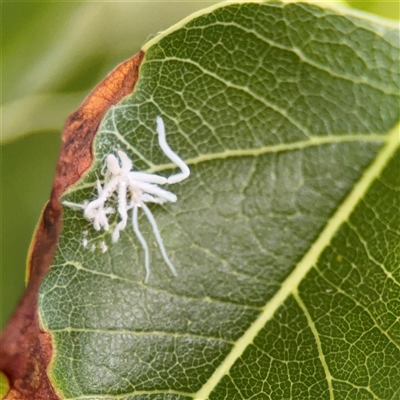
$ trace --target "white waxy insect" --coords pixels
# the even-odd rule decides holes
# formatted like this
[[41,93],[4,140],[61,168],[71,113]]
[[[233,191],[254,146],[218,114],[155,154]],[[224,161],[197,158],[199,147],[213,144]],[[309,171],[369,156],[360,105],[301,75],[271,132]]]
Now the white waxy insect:
[[162,119],[159,115],[156,119],[159,144],[164,153],[176,166],[180,168],[181,172],[166,178],[158,175],[141,172],[132,171],[132,162],[126,153],[120,150],[115,151],[117,155],[109,154],[106,159],[106,170],[104,187],[98,179],[97,184],[98,196],[95,200],[81,204],[69,202],[63,202],[63,204],[72,208],[83,209],[85,218],[91,222],[96,230],[109,230],[108,215],[115,213],[115,209],[105,204],[116,192],[117,198],[117,210],[120,220],[112,232],[112,241],[117,242],[120,236],[120,232],[125,229],[128,221],[128,211],[132,210],[132,219],[133,229],[145,253],[145,266],[146,272],[145,283],[150,278],[150,264],[149,249],[146,241],[140,231],[138,223],[138,209],[142,208],[151,226],[164,260],[173,274],[177,277],[177,272],[168,257],[156,222],[150,210],[145,203],[149,202],[160,204],[167,202],[176,202],[177,198],[175,194],[161,188],[157,185],[178,183],[185,179],[191,174],[187,165],[169,146],[166,141],[165,128]]
[[99,245],[99,247],[102,252],[103,253],[107,252],[108,248],[108,247],[105,243],[104,241],[101,241]]

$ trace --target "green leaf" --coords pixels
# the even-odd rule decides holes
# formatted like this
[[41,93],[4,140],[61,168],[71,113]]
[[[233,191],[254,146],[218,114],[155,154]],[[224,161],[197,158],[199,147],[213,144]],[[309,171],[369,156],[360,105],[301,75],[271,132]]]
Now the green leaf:
[[8,383],[7,379],[3,373],[0,373],[0,395],[3,396],[7,393],[8,389]]
[[191,178],[167,188],[178,196],[178,202],[150,206],[179,277],[173,277],[154,242],[153,231],[142,212],[138,224],[151,249],[151,279],[144,285],[144,253],[129,223],[117,243],[112,243],[110,232],[96,232],[80,211],[65,207],[62,236],[52,267],[39,292],[42,326],[52,334],[54,353],[49,375],[62,399],[152,399],[349,398],[394,399],[400,394],[399,275],[399,126],[399,31],[387,22],[352,13],[304,3],[246,3],[217,6],[193,16],[147,43],[135,91],[107,113],[98,131],[94,147],[95,162],[89,172],[62,198],[79,204],[96,196],[95,181],[101,174],[105,156],[118,147],[124,149],[134,161],[134,169],[167,176],[176,172],[158,146],[154,118],[163,116],[169,145],[189,164]]

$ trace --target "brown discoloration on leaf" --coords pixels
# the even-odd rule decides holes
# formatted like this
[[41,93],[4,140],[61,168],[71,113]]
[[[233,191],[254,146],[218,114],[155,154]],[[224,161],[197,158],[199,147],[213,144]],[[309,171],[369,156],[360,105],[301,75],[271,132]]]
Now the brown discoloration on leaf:
[[89,167],[92,162],[92,143],[99,124],[106,111],[113,105],[117,103],[125,96],[132,92],[133,88],[138,76],[138,68],[145,53],[140,52],[133,58],[121,64],[99,85],[92,92],[79,109],[68,118],[63,134],[63,144],[57,168],[56,177],[53,188],[54,195],[59,198],[66,189],[72,184],[76,182]]
[[52,386],[46,372],[52,355],[51,335],[41,330],[39,322],[37,296],[41,281],[47,272],[55,252],[62,223],[62,210],[59,198],[69,186],[75,183],[90,166],[92,162],[92,144],[100,122],[107,110],[127,95],[131,93],[138,78],[138,69],[145,53],[141,52],[132,58],[121,64],[108,75],[92,92],[77,111],[68,118],[62,136],[63,143],[50,198],[44,209],[33,239],[28,263],[29,273],[29,281],[25,292],[2,335],[0,343],[0,368],[8,377],[10,384],[10,390],[4,399],[34,400],[59,399]]

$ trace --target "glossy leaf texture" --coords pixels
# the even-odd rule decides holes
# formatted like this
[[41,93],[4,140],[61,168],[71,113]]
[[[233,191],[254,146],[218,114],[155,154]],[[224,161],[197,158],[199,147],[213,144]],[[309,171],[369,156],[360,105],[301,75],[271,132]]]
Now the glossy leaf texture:
[[49,375],[57,391],[65,399],[335,399],[395,399],[400,393],[399,189],[399,33],[394,25],[360,14],[304,3],[264,3],[224,4],[194,15],[148,43],[134,92],[108,111],[102,122],[94,144],[95,162],[86,175],[67,192],[62,200],[79,203],[96,197],[95,183],[104,166],[105,156],[120,148],[132,157],[135,170],[167,176],[177,171],[158,147],[155,117],[165,120],[168,144],[190,165],[191,178],[165,188],[178,195],[178,202],[150,206],[178,277],[173,276],[164,262],[145,214],[140,211],[139,226],[151,249],[151,278],[145,285],[144,254],[130,222],[117,243],[111,243],[111,231],[119,219],[113,214],[110,232],[96,232],[81,212],[64,206],[63,229],[55,259],[39,293],[41,319],[44,329],[52,334],[54,351]]

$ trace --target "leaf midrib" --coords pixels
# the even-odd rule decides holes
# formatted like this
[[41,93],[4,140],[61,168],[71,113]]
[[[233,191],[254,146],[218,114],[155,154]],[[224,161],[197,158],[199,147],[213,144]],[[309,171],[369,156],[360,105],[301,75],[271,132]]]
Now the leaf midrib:
[[364,196],[373,182],[381,173],[390,159],[394,154],[400,144],[399,136],[400,124],[397,124],[388,136],[387,144],[378,154],[373,163],[368,167],[363,175],[326,225],[319,236],[282,285],[278,291],[266,305],[260,315],[243,335],[236,343],[232,350],[210,378],[196,394],[194,399],[199,400],[208,399],[210,394],[236,361],[242,355],[248,344],[252,342],[259,332],[274,315],[278,308],[282,305],[289,295],[293,293],[306,275],[316,263],[324,250],[329,244],[334,236]]

